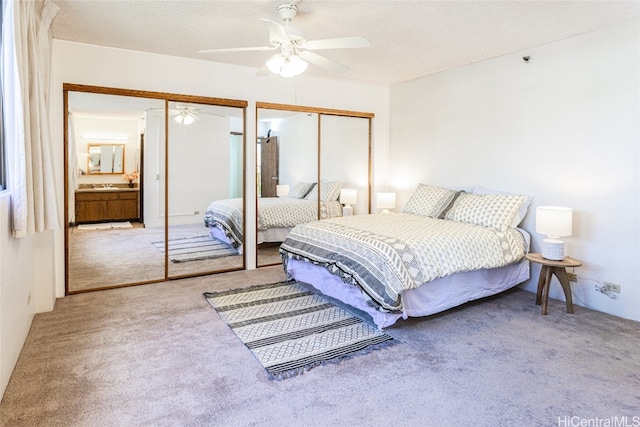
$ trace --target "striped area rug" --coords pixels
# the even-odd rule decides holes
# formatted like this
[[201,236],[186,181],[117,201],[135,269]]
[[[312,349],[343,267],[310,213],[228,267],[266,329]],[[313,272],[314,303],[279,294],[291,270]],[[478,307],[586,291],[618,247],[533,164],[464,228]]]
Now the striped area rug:
[[312,292],[299,283],[291,281],[214,293],[204,293],[205,298],[219,314],[222,319],[252,352],[273,379],[283,379],[303,372],[315,366],[329,362],[335,362],[375,349],[393,344],[393,338],[323,297]]
[[[208,235],[199,236],[173,239],[169,239],[168,244],[169,256],[170,262],[178,263],[238,255],[238,251],[234,248],[226,243],[219,240],[215,239]],[[160,252],[164,254],[164,241],[152,242]]]

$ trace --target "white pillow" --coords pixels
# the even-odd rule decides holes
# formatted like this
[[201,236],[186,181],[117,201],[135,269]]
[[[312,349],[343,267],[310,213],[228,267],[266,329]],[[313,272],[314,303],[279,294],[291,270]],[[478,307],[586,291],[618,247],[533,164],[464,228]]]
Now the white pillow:
[[[338,200],[340,193],[341,186],[340,182],[336,181],[321,181],[320,185],[320,201],[325,202],[334,201]],[[318,185],[315,185],[311,190],[304,198],[306,200],[318,200]]]
[[[533,198],[532,196],[523,195],[525,199],[519,208],[517,213],[514,217],[510,225],[511,228],[516,228],[523,220],[527,213],[528,209],[532,202]],[[510,193],[499,190],[495,190],[487,188],[480,186],[476,186],[473,190],[474,194],[499,194],[516,195],[520,195],[518,194]]]
[[461,193],[456,199],[451,208],[445,215],[445,219],[487,227],[493,228],[502,231],[507,230],[517,214],[519,208],[526,198],[525,196],[516,195],[494,194],[486,194],[482,195],[469,193]]
[[301,199],[305,197],[312,189],[315,185],[315,183],[299,182],[290,190],[287,196],[289,198],[294,198]]
[[420,183],[413,193],[402,212],[436,218],[440,216],[454,199],[458,193],[457,191]]

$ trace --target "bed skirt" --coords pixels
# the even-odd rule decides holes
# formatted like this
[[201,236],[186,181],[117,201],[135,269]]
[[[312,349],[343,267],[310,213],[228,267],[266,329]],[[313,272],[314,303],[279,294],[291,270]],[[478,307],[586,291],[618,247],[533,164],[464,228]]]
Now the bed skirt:
[[345,283],[337,276],[332,274],[324,267],[300,260],[290,258],[287,263],[287,273],[296,280],[309,284],[324,294],[343,302],[367,314],[376,325],[381,329],[391,326],[401,318],[428,316],[437,313],[473,300],[497,294],[524,282],[530,278],[530,263],[526,259],[518,263],[498,268],[459,273],[434,280],[402,294],[403,313],[395,313],[379,311],[366,303],[359,288]]

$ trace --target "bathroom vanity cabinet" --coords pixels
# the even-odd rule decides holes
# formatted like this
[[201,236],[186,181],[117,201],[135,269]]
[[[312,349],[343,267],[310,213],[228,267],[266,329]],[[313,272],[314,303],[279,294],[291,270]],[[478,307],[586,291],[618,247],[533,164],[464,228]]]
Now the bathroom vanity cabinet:
[[139,188],[100,188],[98,189],[80,189],[75,192],[75,207],[76,223],[87,223],[112,221],[139,220]]

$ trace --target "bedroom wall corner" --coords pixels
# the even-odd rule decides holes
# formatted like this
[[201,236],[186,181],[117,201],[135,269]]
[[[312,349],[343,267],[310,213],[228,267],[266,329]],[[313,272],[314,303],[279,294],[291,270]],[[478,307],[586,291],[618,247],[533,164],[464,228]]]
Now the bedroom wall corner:
[[[567,254],[582,261],[584,266],[575,269],[579,281],[572,284],[574,303],[629,319],[640,320],[640,160],[640,20],[632,20],[593,32],[396,85],[391,90],[391,141],[390,166],[393,187],[398,191],[398,204],[401,209],[419,181],[444,186],[480,185],[500,190],[534,196],[533,203],[522,226],[532,234],[532,251],[539,252],[543,236],[535,234],[535,209],[539,204],[573,207],[573,236],[566,238]],[[604,282],[620,283],[622,290],[615,300],[595,290]],[[532,265],[532,278],[522,287],[534,293],[540,268]],[[559,284],[553,282],[550,297],[565,300]]]

